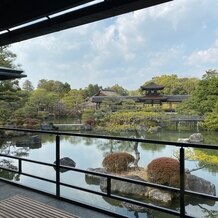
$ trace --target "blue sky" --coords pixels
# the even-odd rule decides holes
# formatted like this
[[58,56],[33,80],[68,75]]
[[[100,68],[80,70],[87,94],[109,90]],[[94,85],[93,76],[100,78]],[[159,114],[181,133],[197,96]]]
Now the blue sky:
[[[179,77],[194,77],[201,78],[207,69],[218,69],[218,0],[174,0],[174,1],[157,6],[133,12],[106,20],[51,34],[11,45],[10,50],[17,54],[17,61],[28,76],[27,79],[31,81],[35,87],[40,79],[57,80],[64,82],[68,82],[72,88],[82,88],[86,87],[91,83],[100,85],[106,87],[118,84],[129,90],[136,90],[146,81],[150,80],[155,76],[166,74],[178,74]],[[20,84],[26,79],[21,79]]]

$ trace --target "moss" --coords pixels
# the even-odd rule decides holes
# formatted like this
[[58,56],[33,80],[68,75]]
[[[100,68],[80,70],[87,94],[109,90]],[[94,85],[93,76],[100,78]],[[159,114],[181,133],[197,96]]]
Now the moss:
[[160,184],[165,185],[167,185],[175,187],[179,187],[180,182],[180,165],[178,160],[173,158],[165,157],[161,157],[153,160],[148,164],[147,171],[149,181]]
[[128,170],[128,166],[132,163],[133,163],[135,159],[132,155],[125,152],[115,152],[117,153],[112,153],[106,156],[103,161],[102,164],[105,169],[110,172],[114,172],[116,173],[126,171]]

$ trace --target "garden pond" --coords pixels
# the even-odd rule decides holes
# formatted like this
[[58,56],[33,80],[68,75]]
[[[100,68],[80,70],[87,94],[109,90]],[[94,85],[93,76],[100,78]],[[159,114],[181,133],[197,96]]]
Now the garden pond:
[[[60,147],[61,145],[61,157],[68,157],[74,160],[77,168],[84,169],[102,167],[102,159],[109,153],[117,151],[127,152],[135,156],[133,147],[133,143],[93,138],[69,136],[61,136]],[[44,162],[51,163],[55,162],[55,135],[40,134],[41,143],[35,144],[25,145],[19,142],[29,140],[30,136],[25,136],[7,139],[1,139],[0,144],[1,153],[12,155]],[[77,190],[61,187],[61,195],[68,198],[104,208],[105,209],[131,217],[170,217],[172,216],[155,211],[151,213],[131,211],[124,207],[120,202]],[[160,157],[174,157],[179,148],[173,146],[139,143],[138,148],[140,155],[139,167],[145,167],[154,159]],[[32,187],[50,192],[55,193],[55,185],[44,181],[40,181],[36,179],[6,171],[0,169],[0,176]],[[190,215],[196,217],[218,217],[218,202],[210,204],[199,202],[192,202],[186,206],[186,212]],[[61,181],[73,185],[98,191],[101,191],[99,186],[86,180],[85,175],[77,172],[68,171],[61,174]],[[37,164],[24,162],[22,168],[24,172],[55,180],[56,173],[52,167],[39,165]],[[159,133],[143,135],[142,138],[169,141],[177,141],[178,138],[187,138],[194,132],[188,131],[160,131]],[[218,194],[218,164],[216,165],[210,165],[206,166],[201,169],[192,172],[192,174],[203,178],[213,183],[216,187],[216,191]],[[205,144],[218,145],[218,140],[217,133],[209,132],[202,132]],[[186,160],[185,167],[191,170],[199,167],[199,161]],[[17,166],[17,162],[1,157],[0,162],[2,166],[9,164],[11,166]],[[218,160],[218,151],[201,150],[205,153],[207,158],[216,156]],[[175,202],[169,208],[179,210],[179,204]],[[121,136],[133,137],[134,136],[126,133]]]

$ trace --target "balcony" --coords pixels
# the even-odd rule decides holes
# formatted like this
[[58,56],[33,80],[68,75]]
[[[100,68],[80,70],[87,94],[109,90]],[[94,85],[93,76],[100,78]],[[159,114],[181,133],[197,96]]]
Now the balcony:
[[[0,128],[3,131],[13,131],[31,134],[41,134],[55,137],[55,142],[52,148],[54,157],[55,163],[40,161],[35,159],[20,157],[21,156],[2,153],[0,154],[1,158],[9,159],[16,162],[16,169],[1,167],[4,172],[10,172],[22,177],[29,178],[37,182],[30,184],[25,184],[25,180],[20,181],[15,179],[9,180],[5,178],[0,178],[0,186],[1,200],[15,195],[20,194],[43,203],[51,205],[60,209],[63,209],[75,215],[82,217],[91,217],[91,213],[95,217],[130,217],[129,213],[124,214],[101,205],[100,201],[105,198],[108,201],[124,202],[129,205],[133,205],[137,207],[144,208],[148,215],[152,211],[158,211],[166,217],[195,217],[188,213],[186,207],[186,200],[187,196],[217,202],[218,198],[217,196],[191,191],[186,189],[185,179],[186,175],[185,168],[185,156],[187,148],[193,148],[213,150],[217,150],[218,146],[202,144],[184,143],[165,141],[151,140],[136,138],[119,137],[99,135],[53,131],[47,131],[24,129],[4,128]],[[111,174],[101,173],[88,170],[81,167],[72,167],[60,165],[61,151],[62,146],[61,141],[61,137],[71,137],[78,138],[85,137],[89,139],[98,139],[133,143],[154,144],[158,146],[167,145],[178,150],[179,156],[180,172],[179,187],[174,187],[153,183],[146,181],[142,181]],[[140,200],[131,196],[122,195],[113,190],[112,185],[114,181],[126,182],[130,185],[134,184],[140,186],[151,187],[173,193],[178,196],[178,207],[173,209],[168,207]],[[84,179],[86,175],[93,175],[102,178],[106,181],[106,190],[102,191],[94,188],[90,185],[85,186],[76,179],[80,177]],[[66,182],[63,177],[62,170],[67,170],[73,173],[71,179]],[[53,170],[53,175],[43,175],[43,168],[48,168]],[[38,171],[31,170],[31,167],[36,165],[40,167]],[[68,193],[74,193],[74,198],[69,197]],[[84,155],[83,151],[81,149],[81,155]],[[98,199],[97,203],[94,199]],[[92,155],[91,153],[85,155]]]

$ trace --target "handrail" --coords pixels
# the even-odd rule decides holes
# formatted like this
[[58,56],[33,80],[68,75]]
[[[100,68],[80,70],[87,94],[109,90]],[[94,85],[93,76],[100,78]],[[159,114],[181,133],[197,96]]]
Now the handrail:
[[[50,131],[38,130],[26,129],[8,128],[0,127],[0,130],[7,130],[27,132],[37,133],[50,134],[56,135],[56,163],[54,164],[23,158],[11,156],[12,155],[0,154],[1,156],[18,160],[18,170],[7,169],[1,166],[0,169],[6,170],[17,173],[34,178],[53,183],[55,183],[56,187],[56,192],[55,196],[61,199],[60,192],[60,186],[64,186],[91,193],[98,195],[105,196],[109,197],[113,199],[120,200],[133,204],[164,212],[170,214],[182,217],[190,217],[185,214],[185,202],[184,195],[192,195],[206,198],[212,200],[218,201],[218,197],[210,195],[185,190],[185,148],[191,147],[195,148],[212,149],[218,149],[218,145],[208,145],[204,144],[200,145],[192,143],[171,142],[167,141],[150,140],[137,138],[132,138],[112,136],[100,135],[95,134],[73,133],[58,131]],[[60,135],[70,136],[85,137],[119,140],[122,141],[136,142],[153,143],[162,145],[162,144],[171,146],[180,147],[179,151],[180,167],[180,187],[178,188],[171,187],[138,180],[131,179],[108,174],[99,173],[82,169],[69,167],[60,165]],[[111,180],[113,179],[128,182],[140,185],[144,185],[170,191],[172,192],[180,193],[180,211],[175,211],[170,209],[148,204],[146,203],[112,194],[111,189]],[[95,191],[85,188],[64,183],[60,181],[60,168],[63,168],[69,170],[86,174],[90,174],[107,178],[107,191],[106,193]],[[35,176],[35,175],[23,172],[22,167],[22,162],[32,162],[32,163],[55,167],[56,171],[56,176],[55,180],[48,179],[43,177]]]
[[164,145],[168,145],[178,147],[184,146],[182,147],[186,148],[191,147],[193,148],[212,149],[218,149],[218,145],[206,144],[187,143],[183,142],[176,142],[168,141],[160,140],[162,141],[150,139],[132,138],[115,136],[107,135],[92,134],[80,133],[76,133],[61,131],[56,131],[38,130],[30,129],[16,128],[0,127],[0,130],[7,130],[23,132],[39,133],[55,135],[71,136],[84,137],[92,138],[107,139],[124,141],[133,142],[148,143]]

